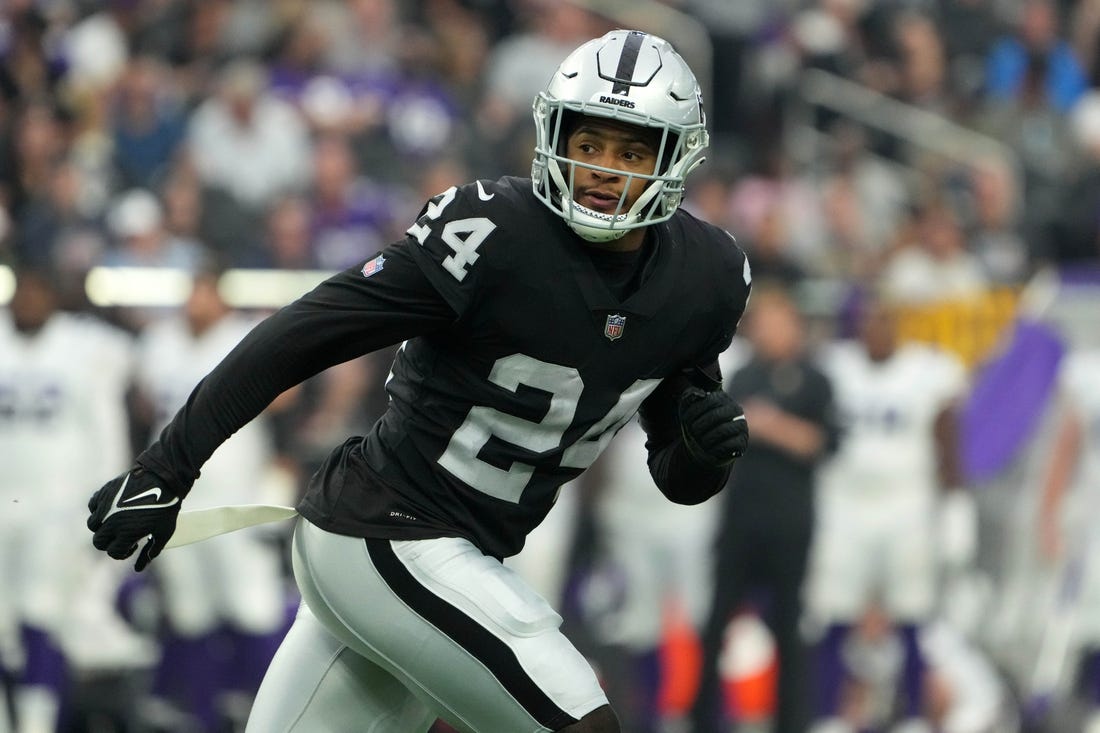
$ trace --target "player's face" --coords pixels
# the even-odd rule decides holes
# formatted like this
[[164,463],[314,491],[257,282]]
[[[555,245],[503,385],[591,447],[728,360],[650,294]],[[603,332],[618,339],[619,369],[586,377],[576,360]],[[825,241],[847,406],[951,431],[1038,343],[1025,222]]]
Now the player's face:
[[184,311],[192,332],[197,335],[203,333],[225,315],[230,310],[218,292],[218,281],[216,277],[204,275],[196,278],[191,292],[185,304]]
[[[574,200],[583,206],[605,214],[625,213],[631,207],[645,189],[648,181],[641,178],[632,178],[626,174],[652,175],[656,167],[660,133],[637,126],[599,118],[583,117],[568,137],[566,156],[580,165],[575,166]],[[598,166],[623,172],[618,174],[597,170],[589,166]]]
[[889,358],[895,350],[897,342],[896,316],[892,308],[882,303],[875,302],[868,305],[861,322],[861,337],[868,354],[872,360],[879,361]]
[[39,275],[26,273],[19,277],[10,304],[14,324],[18,330],[25,332],[34,332],[43,326],[57,309],[57,297],[50,283]]
[[801,353],[803,344],[803,329],[801,317],[794,304],[783,295],[765,292],[755,300],[749,321],[749,335],[755,349],[766,359],[774,361],[786,361],[794,358]]

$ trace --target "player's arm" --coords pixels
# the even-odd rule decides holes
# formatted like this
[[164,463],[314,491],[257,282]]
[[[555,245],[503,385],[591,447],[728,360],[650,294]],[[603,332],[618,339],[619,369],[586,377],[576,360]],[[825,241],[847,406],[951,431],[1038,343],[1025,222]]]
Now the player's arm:
[[1083,428],[1081,419],[1076,410],[1066,404],[1053,445],[1051,458],[1045,472],[1039,505],[1039,535],[1042,552],[1050,559],[1056,558],[1061,552],[1061,509],[1066,492],[1078,464],[1082,444]]
[[800,460],[811,461],[821,454],[826,444],[826,433],[821,425],[784,410],[767,401],[760,400],[745,403],[746,415],[752,419],[754,438],[770,444]]
[[88,524],[96,547],[117,558],[129,557],[138,541],[152,534],[137,563],[142,569],[173,532],[180,502],[190,489],[203,464],[230,435],[254,418],[282,392],[327,368],[394,343],[446,327],[456,319],[456,313],[426,277],[413,252],[416,242],[405,240],[386,248],[384,266],[367,277],[358,269],[351,269],[331,277],[305,296],[263,320],[197,385],[184,405],[151,446],[138,456],[134,469],[108,483],[90,499]]
[[655,483],[665,496],[675,503],[686,504],[701,503],[721,490],[728,478],[732,465],[748,448],[748,427],[741,407],[722,389],[717,361],[703,369],[696,368],[668,378],[643,402],[639,412],[640,422],[647,435],[648,464]]
[[946,492],[963,485],[961,463],[959,453],[958,407],[957,401],[952,401],[943,407],[937,415],[934,422],[933,429],[936,452],[939,482]]
[[699,504],[721,490],[727,481],[732,465],[747,449],[749,436],[747,422],[742,408],[723,390],[718,358],[730,345],[734,331],[744,312],[751,288],[751,271],[746,257],[728,232],[714,229],[717,245],[713,250],[721,257],[712,270],[723,274],[718,278],[727,286],[716,290],[720,295],[719,308],[728,314],[725,322],[732,327],[720,331],[701,353],[696,365],[666,379],[643,403],[639,411],[640,423],[647,434],[648,464],[656,485],[672,502],[683,504]]

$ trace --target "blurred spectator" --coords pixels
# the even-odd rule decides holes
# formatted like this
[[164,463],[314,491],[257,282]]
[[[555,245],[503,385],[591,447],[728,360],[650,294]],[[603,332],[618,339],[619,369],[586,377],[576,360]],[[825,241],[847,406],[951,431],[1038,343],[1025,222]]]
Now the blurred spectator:
[[[784,22],[799,4],[788,0],[777,1],[747,0],[728,2],[721,0],[684,0],[682,5],[696,19],[704,24],[710,39],[713,58],[711,75],[712,89],[708,103],[708,121],[713,130],[716,154],[747,139],[757,141],[779,131],[771,123],[776,99],[774,94],[763,92],[770,84],[763,77],[774,75],[774,70],[779,68],[781,74],[793,71],[797,64],[781,51],[785,33]],[[799,35],[795,27],[791,35]]]
[[0,87],[6,97],[24,102],[47,98],[54,90],[68,68],[63,56],[56,47],[47,42],[48,23],[41,10],[33,2],[4,4],[0,9]]
[[[454,157],[443,157],[428,166],[421,174],[417,192],[410,197],[416,201],[421,202],[435,196],[453,186],[458,186],[471,179],[464,161]],[[416,208],[421,204],[412,204],[403,218],[398,216],[399,220],[410,221],[414,219],[418,212]]]
[[79,90],[101,91],[110,88],[123,72],[129,54],[127,33],[133,31],[138,11],[137,4],[126,0],[110,0],[102,4],[97,10],[81,18],[65,31],[61,41],[68,67],[66,78],[68,85]]
[[980,292],[989,283],[979,262],[966,248],[966,239],[955,214],[944,202],[934,201],[924,206],[918,211],[912,236],[889,259],[882,274],[882,287],[891,299],[908,303],[916,303],[971,296]]
[[263,259],[258,263],[263,266],[284,269],[313,269],[317,268],[312,245],[311,218],[311,209],[308,201],[302,195],[289,195],[279,199],[269,208],[265,223],[265,238],[263,244]]
[[177,160],[160,187],[163,202],[165,231],[173,238],[199,243],[216,254],[228,266],[255,266],[265,258],[259,228],[263,217],[262,213],[242,206],[224,190],[203,185],[189,159],[183,157]]
[[995,0],[934,0],[932,17],[936,20],[950,63],[951,87],[964,98],[978,94],[984,82],[984,64],[991,48],[1005,30],[997,12],[999,3]]
[[174,94],[170,84],[171,80],[161,62],[145,55],[130,61],[116,89],[113,110],[114,163],[117,169],[119,186],[123,188],[141,187],[152,188],[162,179],[183,138],[186,127],[186,118],[179,99]]
[[53,167],[46,196],[31,199],[24,208],[19,227],[13,239],[13,250],[18,260],[26,264],[56,269],[65,274],[66,281],[73,275],[82,275],[103,256],[106,246],[106,238],[98,218],[90,214],[80,200],[80,179],[83,173],[69,161],[61,161]]
[[730,199],[731,219],[731,232],[735,237],[752,239],[766,217],[773,214],[780,217],[786,230],[788,256],[809,272],[815,272],[830,256],[824,231],[820,199],[815,182],[796,169],[786,150],[776,144],[757,151],[752,171],[738,179],[734,184]]
[[[153,194],[143,189],[131,189],[118,197],[108,212],[107,227],[110,235],[109,246],[97,264],[108,267],[161,268],[192,272],[200,265],[206,254],[204,247],[196,242],[172,236],[165,229],[161,204]],[[143,328],[150,322],[171,312],[176,304],[130,305],[121,308],[110,317],[114,323],[135,332]]]
[[1058,7],[1054,0],[1022,0],[1013,33],[1001,38],[993,47],[987,60],[986,73],[986,92],[992,99],[1003,100],[1016,97],[1024,90],[1029,68],[1042,72],[1039,81],[1049,104],[1059,112],[1067,112],[1089,86],[1081,65],[1069,43],[1063,38]]
[[954,99],[948,86],[948,61],[942,37],[937,27],[930,17],[919,13],[906,12],[900,14],[895,22],[894,28],[898,57],[898,86],[895,95],[903,101],[929,111],[947,114],[953,113]]
[[15,226],[20,226],[26,208],[31,201],[48,199],[51,176],[57,163],[65,153],[65,141],[64,130],[57,110],[41,101],[24,106],[15,119],[11,143],[12,147],[11,166],[0,170],[0,184]]
[[490,26],[493,19],[488,17],[491,2],[478,3],[483,7],[469,7],[460,0],[435,0],[426,4],[425,20],[433,41],[438,47],[438,70],[450,93],[465,110],[475,109],[480,103],[490,49]]
[[686,188],[685,198],[683,206],[695,216],[715,225],[728,230],[732,230],[730,204],[732,174],[707,168],[696,173],[690,186]]
[[1020,285],[1031,273],[1031,253],[1020,232],[1018,192],[1012,170],[999,161],[991,160],[974,166],[970,172],[973,212],[973,222],[966,235],[970,250],[977,259],[988,282],[992,284],[1007,285]]
[[1075,3],[1069,14],[1069,37],[1076,55],[1082,66],[1090,87],[1096,88],[1100,83],[1100,3],[1095,0],[1083,0]]
[[258,210],[267,205],[279,194],[305,186],[308,180],[309,142],[305,125],[293,108],[266,89],[266,71],[255,61],[241,60],[231,63],[218,74],[216,93],[198,107],[189,124],[187,144],[200,178],[206,185],[223,189],[235,198],[241,206]]
[[866,44],[862,24],[868,9],[866,4],[857,0],[825,0],[805,6],[792,20],[791,33],[802,63],[806,68],[819,68],[854,80],[863,78],[868,61]]
[[1027,224],[1047,216],[1062,194],[1061,190],[1074,159],[1070,127],[1065,112],[1053,106],[1044,87],[1048,61],[1044,56],[1033,55],[1028,58],[1018,92],[1010,97],[990,99],[973,122],[980,131],[997,139],[1014,151],[1019,160],[1027,206],[1025,212]]
[[162,206],[153,194],[143,189],[133,189],[122,194],[113,205],[108,215],[109,230],[115,239],[114,246],[104,254],[102,264],[111,267],[161,267],[192,271],[198,267],[204,255],[202,246],[197,242],[173,236],[165,230]]
[[497,169],[483,174],[492,177],[509,171],[526,170],[530,148],[528,119],[534,98],[547,82],[545,69],[554,69],[583,39],[598,36],[603,32],[597,32],[598,21],[586,10],[570,2],[558,2],[554,0],[527,0],[520,5],[523,30],[503,39],[491,50],[486,66],[485,90],[480,106],[476,111],[478,132],[497,163]]
[[330,40],[325,49],[325,66],[336,72],[358,76],[366,76],[393,71],[396,66],[397,48],[402,37],[399,12],[394,0],[348,0],[344,2],[314,3],[326,7],[320,12],[315,11]]
[[753,610],[765,618],[776,640],[779,670],[775,716],[770,728],[778,733],[805,733],[809,720],[808,673],[804,643],[801,635],[802,593],[814,523],[815,466],[838,442],[831,385],[823,373],[808,360],[804,321],[786,291],[765,285],[754,270],[757,281],[747,314],[746,332],[752,348],[750,360],[728,378],[726,389],[740,402],[751,425],[750,449],[742,459],[721,498],[723,504],[715,547],[715,566],[712,601],[702,636],[703,664],[698,695],[692,713],[695,733],[714,733],[725,730],[723,697],[719,666],[727,626],[737,612]]
[[186,241],[203,242],[203,221],[204,215],[203,192],[196,176],[182,166],[177,166],[163,183],[160,189],[163,201],[164,217],[164,229],[172,237]]
[[790,253],[791,246],[788,235],[788,224],[778,203],[764,213],[749,236],[741,240],[743,246],[750,257],[754,279],[761,282],[773,282],[788,288],[795,286],[803,279],[805,273]]
[[589,12],[570,2],[553,2],[545,0],[529,0],[523,4],[525,30],[501,41],[493,50],[488,63],[487,102],[483,111],[490,129],[507,130],[516,119],[525,118],[537,93],[546,85],[546,68],[554,69],[576,45],[578,40],[590,37],[595,21]]
[[313,149],[313,182],[310,192],[310,200],[313,211],[312,236],[313,259],[324,269],[340,270],[361,262],[390,242],[398,239],[407,223],[414,218],[415,212],[404,212],[398,204],[396,196],[359,173],[352,152],[346,139],[335,135],[326,135],[317,140]]
[[383,101],[381,125],[356,140],[364,169],[371,171],[380,179],[407,185],[414,184],[420,168],[435,157],[447,154],[462,144],[465,121],[460,119],[461,111],[448,86],[443,81],[439,68],[441,60],[438,47],[427,32],[415,30],[406,33],[400,52],[398,72],[376,80],[376,88]]
[[1076,161],[1072,176],[1062,181],[1056,205],[1048,211],[1040,230],[1038,250],[1042,260],[1055,265],[1069,263],[1094,263],[1100,260],[1100,223],[1095,214],[1100,201],[1100,93],[1091,92],[1080,100],[1071,113],[1070,119],[1075,143]]
[[832,130],[832,153],[828,172],[824,176],[821,194],[826,229],[830,242],[828,257],[822,263],[822,271],[834,277],[853,277],[860,280],[869,280],[877,275],[895,237],[899,223],[903,220],[909,196],[905,179],[887,162],[870,153],[866,146],[866,136],[863,130],[851,123],[837,123]]
[[320,3],[301,13],[287,23],[276,40],[274,58],[269,64],[272,92],[295,106],[312,131],[349,134],[361,131],[367,126],[378,124],[381,112],[376,94],[369,89],[371,78],[361,73],[335,74],[327,66],[327,53],[330,48],[330,40],[336,31],[336,22],[325,22],[326,15],[336,7],[333,3]]

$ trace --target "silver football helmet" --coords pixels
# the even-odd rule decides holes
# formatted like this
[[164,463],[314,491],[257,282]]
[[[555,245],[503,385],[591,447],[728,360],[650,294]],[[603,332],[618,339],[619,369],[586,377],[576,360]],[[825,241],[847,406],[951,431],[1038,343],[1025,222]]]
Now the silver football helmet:
[[[555,213],[562,217],[577,234],[590,241],[610,241],[621,237],[629,230],[664,221],[671,217],[682,201],[685,176],[704,160],[703,154],[709,142],[698,81],[686,63],[667,41],[645,32],[617,29],[576,49],[558,67],[545,90],[538,94],[532,106],[537,135],[531,176],[535,195]],[[651,176],[598,167],[594,169],[623,176],[627,184],[617,209],[607,214],[581,205],[574,200],[575,163],[563,155],[569,128],[562,123],[569,113],[610,119],[657,130],[660,134],[656,168]],[[650,182],[635,203],[625,211],[626,191],[637,177]]]

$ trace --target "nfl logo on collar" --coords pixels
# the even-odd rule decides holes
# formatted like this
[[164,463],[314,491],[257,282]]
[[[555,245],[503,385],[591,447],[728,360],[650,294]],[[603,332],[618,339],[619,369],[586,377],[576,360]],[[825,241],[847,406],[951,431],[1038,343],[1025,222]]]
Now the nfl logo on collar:
[[609,340],[613,341],[621,337],[625,326],[626,316],[615,314],[609,314],[607,317],[604,330],[604,334]]

